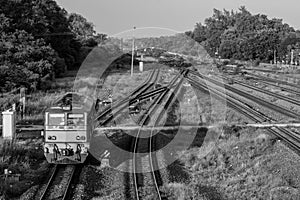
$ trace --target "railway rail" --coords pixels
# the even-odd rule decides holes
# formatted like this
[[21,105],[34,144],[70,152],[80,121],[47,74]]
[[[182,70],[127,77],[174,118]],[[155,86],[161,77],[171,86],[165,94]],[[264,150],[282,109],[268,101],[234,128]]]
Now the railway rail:
[[257,79],[257,81],[263,83],[263,84],[279,88],[283,91],[286,91],[292,94],[294,94],[300,96],[300,91],[294,90],[293,89],[281,86],[280,85],[265,81],[261,79]]
[[96,120],[98,120],[102,118],[104,116],[108,114],[114,109],[125,103],[127,103],[129,101],[130,97],[140,92],[147,86],[150,84],[152,85],[151,79],[152,81],[155,75],[155,74],[160,73],[156,71],[158,70],[153,70],[145,81],[139,86],[133,90],[130,94],[126,96],[122,99],[118,101],[117,101],[112,105],[105,106],[107,107],[97,116]]
[[287,109],[280,106],[274,104],[265,100],[258,98],[257,97],[252,95],[233,87],[226,84],[224,84],[214,79],[212,79],[208,77],[203,76],[203,75],[196,72],[191,71],[191,75],[192,74],[199,77],[200,78],[218,86],[224,87],[226,90],[239,95],[250,100],[267,108],[289,117],[292,118],[296,119],[300,119],[300,114]]
[[252,72],[259,71],[264,72],[271,73],[275,75],[285,76],[285,77],[294,79],[299,80],[300,80],[299,77],[295,77],[291,75],[286,73],[286,72],[278,70],[265,69],[255,68],[247,68],[244,70],[254,71]]
[[[235,83],[242,86],[247,88],[250,89],[267,94],[274,97],[291,103],[296,105],[300,106],[300,101],[296,99],[294,99],[290,97],[278,94],[261,88],[254,86],[249,85],[242,82],[243,81],[234,80],[234,84]],[[224,76],[219,76],[222,78],[226,80],[228,80],[230,79]]]
[[[105,125],[110,121],[111,121],[114,116],[118,114],[123,110],[128,107],[128,104],[132,104],[133,103],[139,99],[144,99],[154,95],[158,94],[162,89],[155,90],[150,93],[146,93],[145,95],[141,95],[144,94],[150,88],[154,86],[158,79],[160,70],[153,70],[144,83],[143,83],[135,89],[128,95],[124,98],[118,101],[112,105],[107,106],[96,118],[95,121],[99,124],[96,126],[101,126]],[[110,115],[107,119],[102,122],[100,122],[106,115]],[[114,111],[114,113],[111,112]]]
[[[161,108],[161,105],[168,94],[170,95],[165,103],[162,111],[160,111],[159,115],[155,117],[154,121],[155,121],[153,126],[157,125],[161,119],[166,108],[170,105],[171,101],[175,96],[181,85],[182,85],[183,77],[187,72],[183,71],[175,77],[169,84],[167,87],[168,89],[155,98],[155,99],[148,108],[144,115],[140,117],[139,122],[141,124],[141,128],[139,129],[135,138],[132,146],[133,152],[133,158],[132,162],[133,170],[133,176],[136,199],[140,200],[139,187],[144,184],[141,183],[141,179],[140,175],[137,170],[138,162],[137,153],[139,152],[140,138],[141,131],[143,126],[147,124],[151,121],[151,118],[158,109]],[[156,155],[154,154],[156,149],[156,138],[153,134],[153,130],[151,130],[150,137],[147,138],[149,147],[149,162],[151,174],[153,182],[157,195],[157,199],[165,199],[159,188],[163,183],[160,173],[158,169],[158,160]],[[173,93],[170,94],[171,90]],[[173,91],[172,90],[173,87]]]
[[[232,108],[241,114],[254,121],[255,122],[260,123],[264,121],[269,121],[274,122],[275,120],[261,112],[258,111],[252,108],[251,106],[244,102],[239,99],[222,92],[221,90],[216,89],[212,88],[208,89],[206,85],[189,77],[188,79],[193,87],[200,89],[206,92],[212,93],[217,97],[223,100],[226,100],[228,106]],[[268,131],[270,133],[281,139],[291,147],[299,153],[300,151],[300,134],[285,128],[277,127],[269,127],[271,128],[266,128]]]
[[[41,200],[54,199],[52,198],[63,200],[71,199],[71,192],[72,194],[71,188],[71,184],[74,179],[76,172],[80,166],[74,165],[55,165],[54,169],[50,178],[49,179],[45,189],[39,199]],[[63,190],[59,191],[56,189],[59,188]],[[55,197],[52,196],[55,194]]]
[[300,89],[300,85],[295,84],[280,80],[275,79],[268,77],[256,74],[249,72],[247,72],[247,74],[258,78],[268,82],[276,83],[288,86],[295,88]]

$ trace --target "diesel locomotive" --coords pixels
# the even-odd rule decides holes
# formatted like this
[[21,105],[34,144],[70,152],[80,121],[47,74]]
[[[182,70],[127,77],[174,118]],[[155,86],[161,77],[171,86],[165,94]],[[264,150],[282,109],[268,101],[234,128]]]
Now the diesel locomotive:
[[60,164],[79,164],[85,161],[88,155],[91,135],[94,128],[93,124],[94,114],[94,101],[86,96],[78,93],[70,92],[64,95],[60,98],[50,107],[45,111],[44,155],[49,163]]

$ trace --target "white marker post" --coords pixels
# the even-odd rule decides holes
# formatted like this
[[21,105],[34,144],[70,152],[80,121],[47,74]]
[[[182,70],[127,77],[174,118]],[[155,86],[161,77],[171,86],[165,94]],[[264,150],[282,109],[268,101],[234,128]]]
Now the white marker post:
[[3,112],[2,111],[3,119],[3,138],[6,139],[11,140],[13,139],[15,135],[16,125],[16,112],[12,110],[8,110]]

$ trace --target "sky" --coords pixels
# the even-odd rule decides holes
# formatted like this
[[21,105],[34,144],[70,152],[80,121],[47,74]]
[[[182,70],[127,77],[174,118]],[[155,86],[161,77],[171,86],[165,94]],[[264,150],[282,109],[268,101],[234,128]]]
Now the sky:
[[228,10],[238,10],[239,7],[244,5],[252,14],[265,14],[270,18],[279,18],[296,29],[300,29],[300,0],[287,0],[283,1],[279,0],[197,0],[56,0],[59,5],[64,8],[70,13],[74,12],[82,15],[95,25],[95,28],[98,33],[105,33],[111,36],[127,30],[132,30],[134,26],[138,28],[145,27],[158,27],[175,30],[179,32],[183,32],[194,29],[195,24],[199,22],[203,23],[206,18],[212,16],[213,8],[221,10],[224,8]]

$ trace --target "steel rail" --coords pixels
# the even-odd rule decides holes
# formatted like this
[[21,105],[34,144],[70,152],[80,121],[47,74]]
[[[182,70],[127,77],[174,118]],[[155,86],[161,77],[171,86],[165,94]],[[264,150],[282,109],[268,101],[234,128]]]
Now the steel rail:
[[66,189],[63,196],[62,200],[65,200],[70,199],[69,194],[70,196],[71,190],[71,184],[75,176],[75,172],[77,168],[77,166],[73,166],[73,168],[70,176],[67,183]]
[[223,87],[227,90],[244,97],[251,100],[256,103],[282,114],[292,118],[299,119],[300,119],[300,114],[289,110],[280,106],[274,104],[265,100],[261,99],[247,93],[236,88],[230,86],[226,84],[222,83],[218,81],[202,75],[196,72],[192,72],[192,74],[197,76],[201,78],[202,79],[206,80],[209,82],[219,86]]
[[53,182],[57,174],[59,169],[59,165],[55,165],[54,170],[52,173],[52,175],[51,175],[49,180],[48,181],[45,189],[40,198],[40,200],[44,200],[46,199],[46,195],[48,191],[52,185]]
[[[227,101],[228,105],[240,113],[244,115],[250,119],[256,122],[261,122],[266,120],[270,120],[274,121],[274,120],[262,113],[257,111],[252,108],[248,107],[249,106],[240,100],[229,96],[228,95],[214,89],[209,88],[211,89],[208,90],[206,86],[190,78],[188,78],[188,79],[193,86],[199,89],[201,89],[205,91],[210,93],[214,93],[217,97]],[[275,128],[267,128],[268,131],[272,134],[280,138],[281,139],[298,152],[300,151],[300,137],[298,134],[286,129],[277,127],[273,127]],[[251,113],[252,115],[248,114]]]
[[99,120],[109,113],[114,109],[115,109],[124,104],[130,101],[130,97],[135,95],[139,92],[149,84],[151,84],[151,80],[152,80],[155,74],[159,75],[159,70],[153,70],[146,80],[145,82],[144,82],[139,86],[135,89],[128,95],[122,99],[118,101],[113,105],[110,105],[105,108],[95,119],[95,121],[97,121]]
[[[283,100],[287,101],[296,105],[300,106],[300,101],[289,97],[288,96],[284,96],[267,90],[254,86],[248,85],[242,82],[243,81],[234,80],[233,79],[234,83],[236,83],[245,87],[251,89],[264,93],[277,98]],[[231,79],[223,76],[219,76],[224,79],[228,80]]]
[[[148,120],[150,115],[151,115],[157,110],[159,105],[165,97],[176,82],[184,71],[183,71],[173,78],[173,79],[169,84],[167,87],[169,88],[166,90],[157,97],[156,98],[149,107],[147,111],[146,110],[147,115],[143,116],[139,119],[139,121],[141,124],[141,128],[146,124]],[[136,160],[138,146],[140,133],[142,129],[139,129],[135,138],[134,142],[133,151],[134,153],[132,162],[134,185],[136,195],[136,199],[138,200],[140,199],[139,195],[138,176],[137,178],[136,164],[137,158]],[[162,199],[157,182],[157,181],[154,174],[153,178],[155,186],[159,199]],[[150,155],[151,153],[151,152],[152,148],[150,151]]]
[[282,89],[280,90],[286,91],[290,93],[295,94],[300,96],[300,91],[298,91],[288,88],[277,85],[266,81],[260,80],[262,79],[257,79],[257,81],[263,83],[263,84],[272,86]]
[[257,77],[263,79],[265,81],[269,81],[277,83],[284,85],[285,85],[297,88],[298,89],[300,89],[300,85],[298,85],[284,81],[280,80],[278,80],[271,78],[260,75],[259,75],[252,73],[247,72],[248,75],[249,73],[249,75]]

